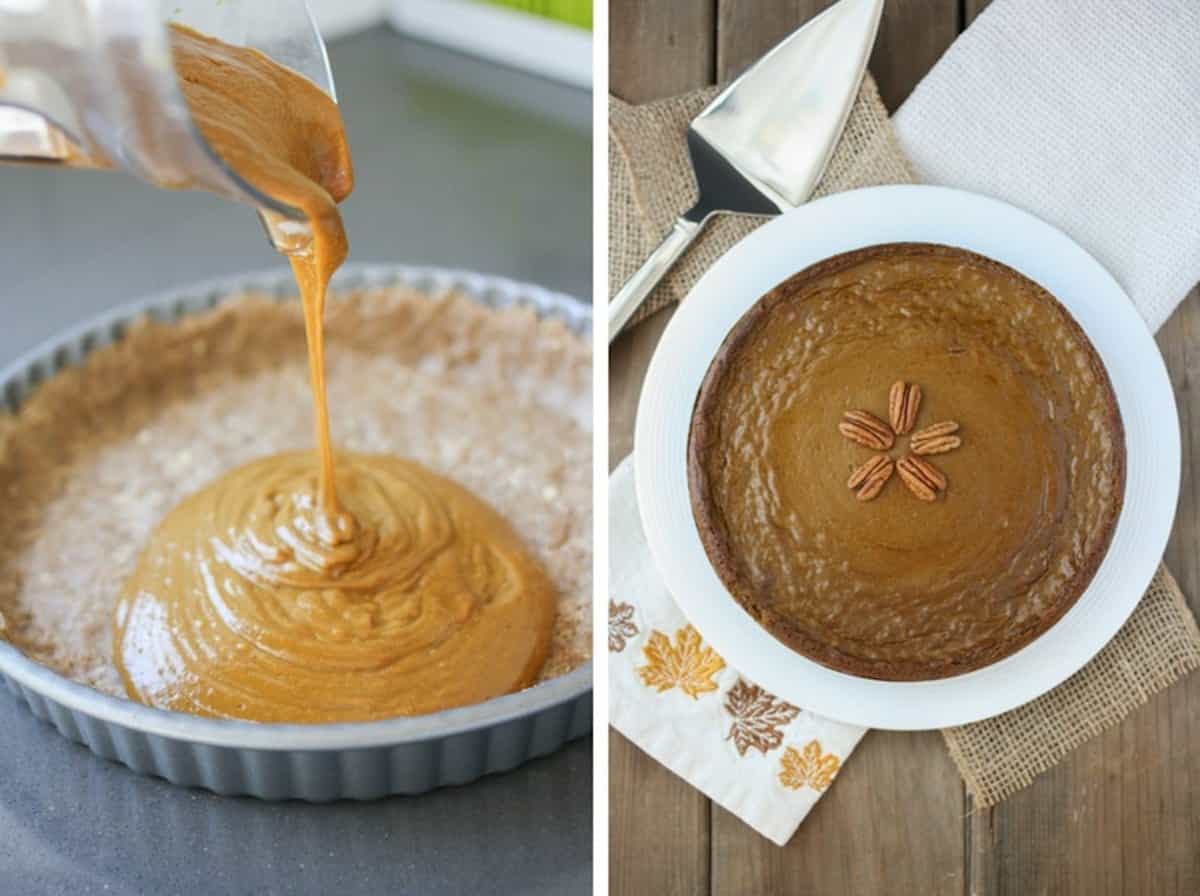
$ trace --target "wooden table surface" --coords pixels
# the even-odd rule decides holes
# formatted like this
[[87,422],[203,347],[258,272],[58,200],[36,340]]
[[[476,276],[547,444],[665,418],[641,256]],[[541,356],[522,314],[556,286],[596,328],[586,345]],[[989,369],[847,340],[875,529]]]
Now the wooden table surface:
[[[1158,694],[1114,729],[1088,742],[1029,787],[991,810],[975,810],[938,733],[870,732],[788,846],[776,847],[653,761],[617,733],[610,732],[610,881],[613,894],[939,894],[1200,894],[1200,674]],[[645,101],[730,77],[827,4],[826,0],[610,0],[610,76],[612,92],[631,103]],[[1200,498],[1192,471],[1200,453],[1200,417],[1191,409],[1190,387],[1200,373],[1200,293],[1194,291],[1157,335],[1180,403],[1185,467],[1177,523],[1165,557],[1195,609],[1200,608],[1200,567],[1196,555]],[[890,109],[894,109],[988,0],[889,0],[870,68]],[[671,312],[667,310],[620,337],[610,351],[610,465],[631,451],[633,418],[645,368]]]

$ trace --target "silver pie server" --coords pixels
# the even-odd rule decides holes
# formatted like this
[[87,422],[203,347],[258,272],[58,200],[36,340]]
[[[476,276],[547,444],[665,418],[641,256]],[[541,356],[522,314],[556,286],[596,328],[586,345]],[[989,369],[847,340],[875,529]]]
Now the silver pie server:
[[718,95],[688,126],[687,144],[700,195],[696,205],[676,220],[662,241],[609,304],[609,338],[610,342],[716,213],[775,215],[804,203],[815,189],[843,130],[858,91],[881,18],[884,0],[840,0],[781,42]]

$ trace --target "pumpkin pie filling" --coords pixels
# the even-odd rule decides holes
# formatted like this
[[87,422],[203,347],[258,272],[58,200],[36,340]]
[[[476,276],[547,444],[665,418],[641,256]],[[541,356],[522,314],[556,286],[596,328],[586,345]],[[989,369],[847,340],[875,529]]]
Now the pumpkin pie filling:
[[[326,392],[325,301],[329,280],[346,256],[347,242],[337,205],[352,189],[351,161],[337,105],[315,85],[252,49],[236,47],[174,25],[170,35],[176,69],[194,119],[210,145],[232,168],[261,191],[305,214],[312,237],[311,250],[289,258],[301,296],[307,373],[316,434],[316,452],[289,451],[246,459],[172,505],[151,531],[113,607],[112,662],[128,697],[150,705],[202,715],[267,721],[330,722],[419,714],[475,703],[527,686],[539,678],[556,637],[557,584],[504,517],[466,487],[418,462],[380,451],[333,451]],[[45,609],[18,603],[7,637],[36,654],[47,650],[33,634]],[[259,415],[263,443],[271,442],[274,415],[299,415],[303,406],[260,404],[242,422]],[[368,395],[400,387],[399,382],[370,382],[374,366],[362,365],[357,393]],[[210,418],[211,427],[228,426],[234,414]],[[429,422],[415,413],[406,423],[419,428]],[[458,321],[468,327],[473,315],[463,312]],[[288,354],[272,346],[279,363]]]
[[531,683],[545,660],[556,606],[553,585],[503,519],[466,489],[416,463],[383,455],[339,454],[336,467],[343,529],[327,531],[317,510],[318,481],[310,453],[271,456],[241,466],[177,505],[157,527],[118,604],[116,652],[128,693],[143,703],[204,715],[290,721],[375,718],[419,714],[477,702]]
[[848,252],[801,272],[761,299],[734,327],[708,371],[695,407],[689,443],[689,479],[693,508],[706,552],[730,593],[773,635],[808,657],[850,674],[890,680],[930,679],[971,671],[1017,651],[1058,620],[1086,589],[1107,549],[1124,495],[1124,437],[1115,398],[1099,358],[1078,325],[1054,298],[1023,276],[996,262],[962,250],[921,244],[895,244]]

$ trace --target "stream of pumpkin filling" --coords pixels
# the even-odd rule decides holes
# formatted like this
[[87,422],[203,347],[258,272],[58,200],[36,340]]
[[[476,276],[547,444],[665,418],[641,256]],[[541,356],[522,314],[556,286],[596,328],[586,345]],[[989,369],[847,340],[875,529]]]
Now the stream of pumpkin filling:
[[[329,279],[346,257],[347,242],[337,204],[353,187],[350,155],[337,105],[316,85],[254,50],[230,45],[175,25],[170,32],[175,66],[195,121],[211,146],[235,171],[266,194],[305,213],[314,238],[312,252],[290,258],[304,307],[317,451],[266,457],[229,472],[178,505],[158,524],[115,608],[114,657],[129,697],[153,706],[208,716],[291,722],[350,721],[426,713],[488,699],[532,684],[548,652],[555,613],[555,588],[504,519],[464,488],[414,462],[384,455],[333,454],[324,381],[323,311]],[[262,413],[292,413],[290,408],[264,408]]]

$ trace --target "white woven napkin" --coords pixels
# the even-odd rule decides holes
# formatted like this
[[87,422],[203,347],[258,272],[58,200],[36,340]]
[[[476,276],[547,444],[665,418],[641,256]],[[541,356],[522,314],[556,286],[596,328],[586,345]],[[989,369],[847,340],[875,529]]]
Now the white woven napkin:
[[[1192,0],[995,0],[947,52],[893,119],[899,137],[922,182],[961,187],[1018,205],[1065,230],[1098,258],[1123,285],[1152,329],[1159,327],[1200,278],[1200,4]],[[739,678],[690,626],[661,583],[646,545],[637,508],[631,459],[626,459],[610,478],[610,718],[613,725],[646,752],[779,845],[785,843],[826,788],[866,730],[822,718],[780,702]]]
[[1130,295],[1152,329],[1157,329],[1200,278],[1200,1],[1187,0],[995,0],[946,53],[892,119],[896,133],[921,182],[957,187],[1006,200],[1061,228],[1104,264]]

